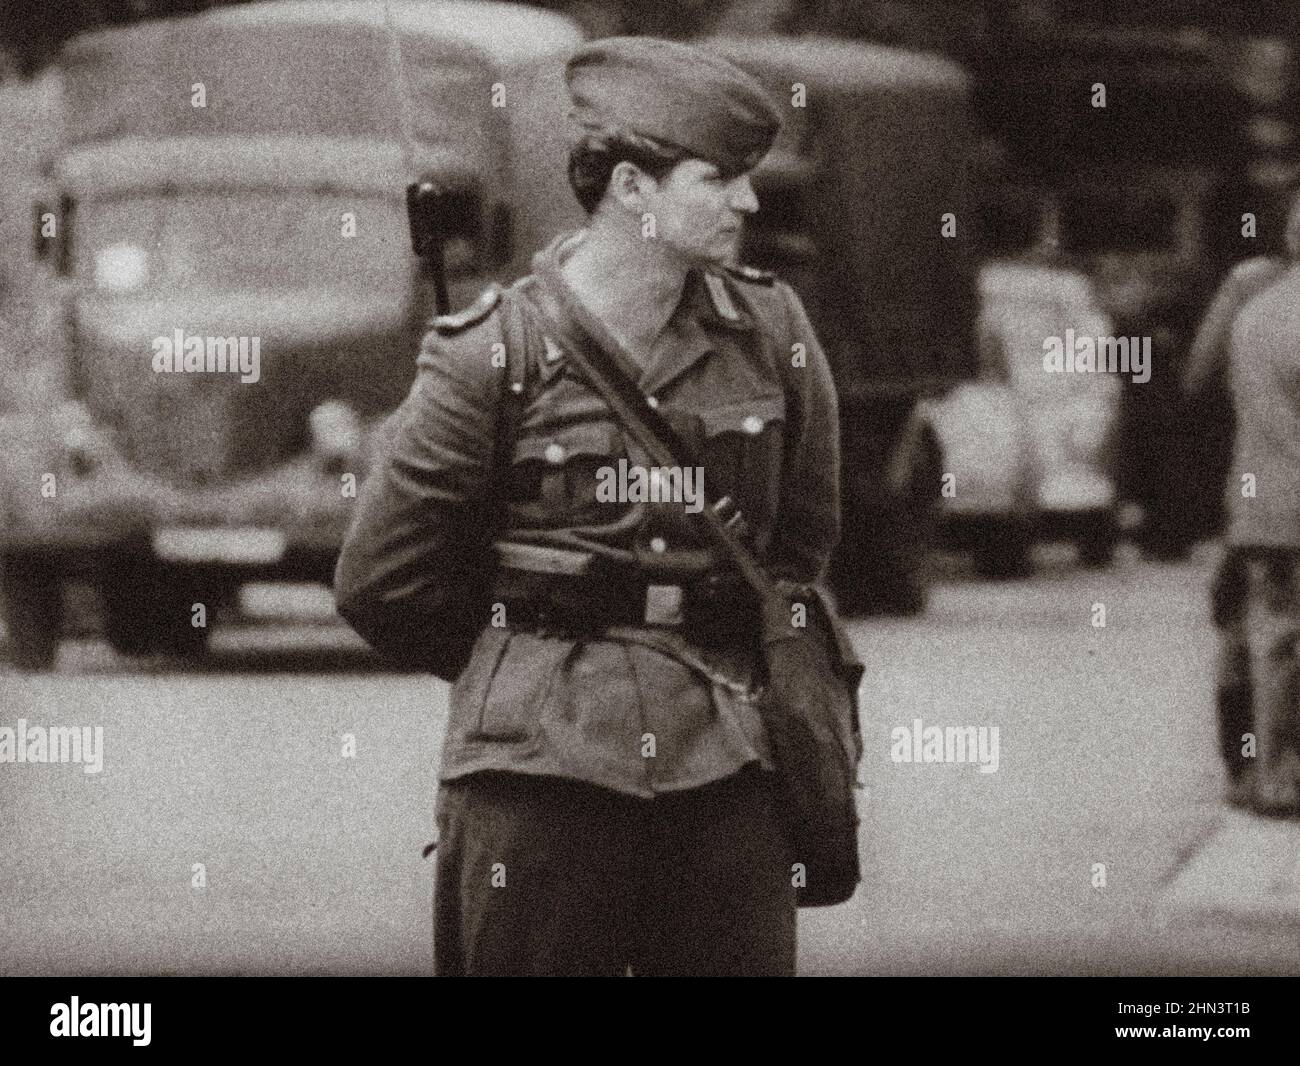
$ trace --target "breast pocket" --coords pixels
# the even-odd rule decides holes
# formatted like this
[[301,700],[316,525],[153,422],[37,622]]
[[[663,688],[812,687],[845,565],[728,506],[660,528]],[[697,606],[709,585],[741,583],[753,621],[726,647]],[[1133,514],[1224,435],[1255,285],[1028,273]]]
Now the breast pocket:
[[512,470],[512,495],[517,504],[530,512],[538,527],[549,528],[595,524],[615,520],[628,505],[611,498],[608,487],[617,483],[617,463],[627,457],[621,434],[612,422],[582,422],[524,436],[518,443]]
[[785,425],[784,397],[773,394],[701,412],[704,435],[704,456],[706,491],[712,497],[730,495],[753,525],[768,525],[775,514],[779,493]]

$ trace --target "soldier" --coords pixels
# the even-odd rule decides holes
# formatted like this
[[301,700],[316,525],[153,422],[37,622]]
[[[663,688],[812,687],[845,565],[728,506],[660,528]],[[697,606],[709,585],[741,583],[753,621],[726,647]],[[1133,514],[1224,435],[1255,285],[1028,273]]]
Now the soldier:
[[[1269,325],[1260,323],[1252,302],[1300,264],[1300,198],[1292,201],[1286,228],[1287,258],[1260,256],[1235,264],[1209,305],[1193,343],[1183,381],[1184,391],[1193,396],[1215,383],[1230,383],[1239,424],[1244,417],[1250,424],[1238,427],[1238,444],[1225,495],[1230,524],[1228,537],[1210,589],[1213,615],[1220,642],[1216,696],[1220,750],[1230,777],[1225,797],[1236,806],[1253,807],[1265,813],[1287,814],[1296,808],[1294,788],[1276,773],[1255,774],[1256,761],[1267,771],[1264,749],[1279,750],[1261,737],[1258,752],[1248,744],[1247,737],[1256,732],[1256,681],[1260,671],[1271,669],[1256,638],[1252,665],[1250,609],[1252,584],[1259,592],[1259,583],[1251,578],[1251,555],[1258,556],[1258,535],[1246,526],[1254,500],[1243,493],[1242,473],[1253,473],[1258,489],[1261,431],[1257,414],[1284,400],[1268,400],[1261,409],[1259,389],[1264,385],[1255,363],[1260,354],[1233,333],[1250,307],[1254,333],[1281,327],[1280,319]],[[1259,718],[1261,728],[1277,716],[1276,708]],[[1272,494],[1280,490],[1276,482],[1266,489]]]
[[[770,148],[781,120],[752,78],[720,58],[684,45],[646,38],[608,38],[581,47],[566,68],[577,134],[569,159],[569,181],[590,220],[536,255],[532,275],[437,323],[420,350],[418,380],[397,417],[395,434],[364,489],[336,571],[339,612],[375,647],[409,663],[438,665],[466,556],[495,501],[505,512],[492,531],[501,565],[492,589],[493,625],[472,618],[477,641],[453,689],[440,775],[434,920],[435,970],[446,974],[793,974],[797,901],[790,850],[773,810],[770,748],[754,697],[758,683],[757,608],[743,581],[719,560],[681,500],[608,490],[611,485],[690,483],[671,471],[644,471],[646,457],[565,354],[562,291],[586,307],[634,357],[637,385],[700,457],[713,495],[728,497],[735,521],[775,579],[820,580],[839,534],[837,403],[828,365],[797,295],[779,279],[734,264],[741,223],[758,205],[747,174]],[[505,478],[494,478],[493,448],[512,416],[518,424]]]

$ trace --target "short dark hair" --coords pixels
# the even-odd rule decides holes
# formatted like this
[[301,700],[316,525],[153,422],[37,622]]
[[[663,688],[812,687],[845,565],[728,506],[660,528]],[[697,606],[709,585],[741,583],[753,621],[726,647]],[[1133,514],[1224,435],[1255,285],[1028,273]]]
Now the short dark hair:
[[690,157],[687,151],[679,147],[625,133],[593,133],[585,135],[571,147],[568,162],[568,179],[577,199],[588,215],[593,213],[605,194],[613,171],[621,161],[631,162],[655,180],[662,180],[681,162]]

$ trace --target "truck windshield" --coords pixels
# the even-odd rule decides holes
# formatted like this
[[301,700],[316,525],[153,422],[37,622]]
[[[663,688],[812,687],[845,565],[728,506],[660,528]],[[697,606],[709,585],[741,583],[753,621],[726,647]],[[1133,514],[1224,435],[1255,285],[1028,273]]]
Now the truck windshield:
[[208,289],[219,290],[401,287],[410,263],[404,218],[397,203],[378,198],[337,193],[239,192],[199,192],[82,200],[77,204],[73,224],[73,263],[78,276],[99,292],[117,292]]

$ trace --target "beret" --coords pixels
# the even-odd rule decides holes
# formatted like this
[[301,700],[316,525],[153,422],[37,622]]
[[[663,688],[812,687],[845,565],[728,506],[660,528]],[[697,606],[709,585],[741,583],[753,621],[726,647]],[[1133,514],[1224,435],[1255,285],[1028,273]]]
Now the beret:
[[612,37],[590,41],[575,52],[566,66],[566,82],[574,105],[570,115],[583,129],[628,132],[683,149],[686,153],[716,164],[724,173],[737,174],[754,167],[771,146],[782,123],[778,112],[758,82],[743,70],[719,56],[676,42],[648,37]]

